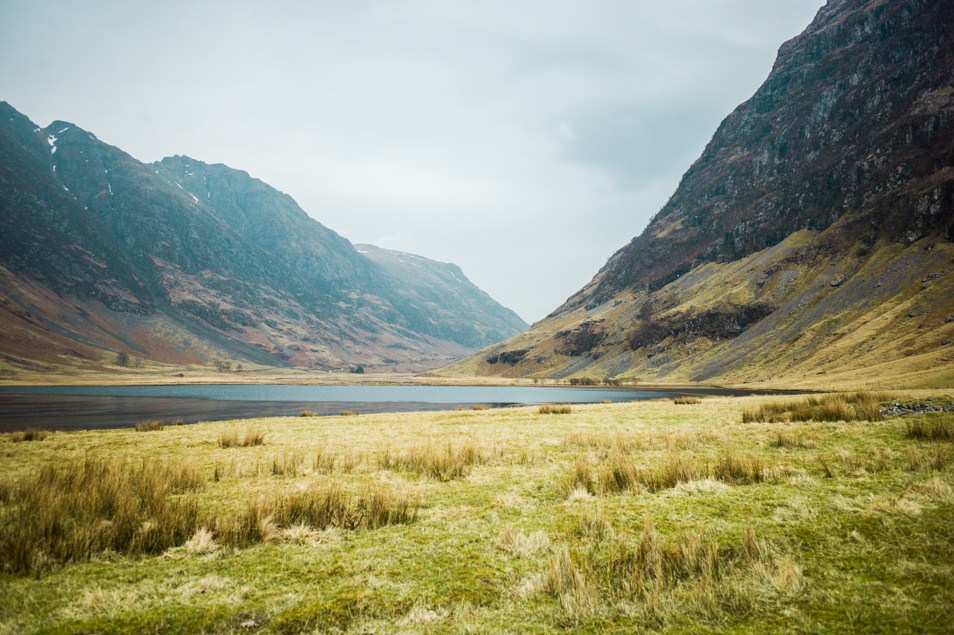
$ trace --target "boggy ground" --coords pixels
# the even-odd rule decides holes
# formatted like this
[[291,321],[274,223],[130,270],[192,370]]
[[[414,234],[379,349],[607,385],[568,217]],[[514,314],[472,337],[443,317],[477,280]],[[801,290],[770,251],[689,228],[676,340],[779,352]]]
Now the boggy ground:
[[[490,633],[605,632],[950,632],[950,610],[954,603],[954,414],[930,413],[872,421],[790,421],[792,408],[757,410],[760,404],[805,400],[792,396],[701,399],[541,409],[533,408],[331,417],[298,417],[90,432],[0,436],[0,632]],[[812,416],[828,419],[833,412],[880,418],[856,403],[831,408],[827,401]]]

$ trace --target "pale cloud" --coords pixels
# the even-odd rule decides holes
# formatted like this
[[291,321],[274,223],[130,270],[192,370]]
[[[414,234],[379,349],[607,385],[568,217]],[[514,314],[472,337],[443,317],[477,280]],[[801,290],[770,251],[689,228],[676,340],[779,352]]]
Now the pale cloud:
[[581,286],[658,211],[725,115],[754,92],[771,68],[778,46],[807,26],[822,0],[767,3],[760,0],[597,0],[590,2],[408,0],[404,2],[170,2],[154,3],[0,0],[0,96],[42,125],[58,118],[72,121],[146,162],[177,153],[242,169],[293,196],[308,213],[354,242],[369,242],[459,264],[473,281],[528,320],[540,319]]

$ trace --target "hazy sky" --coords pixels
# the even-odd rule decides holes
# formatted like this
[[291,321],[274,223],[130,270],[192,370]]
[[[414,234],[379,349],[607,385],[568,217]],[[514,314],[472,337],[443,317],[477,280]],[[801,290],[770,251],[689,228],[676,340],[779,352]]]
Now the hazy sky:
[[640,232],[673,192],[682,174],[701,152],[720,121],[759,86],[769,72],[779,45],[807,27],[823,0],[715,0],[463,1],[414,0],[113,2],[50,0],[0,0],[0,97],[44,127],[57,118],[73,122],[146,162],[177,154],[242,169],[293,196],[309,214],[353,242],[368,242],[459,264],[471,280],[530,322],[542,318],[589,280],[612,253]]

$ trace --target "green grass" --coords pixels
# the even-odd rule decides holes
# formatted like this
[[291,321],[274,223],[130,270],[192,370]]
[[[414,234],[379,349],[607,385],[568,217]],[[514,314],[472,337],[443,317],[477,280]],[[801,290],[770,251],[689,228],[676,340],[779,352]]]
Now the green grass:
[[870,421],[741,421],[743,413],[791,398],[706,398],[706,409],[688,408],[670,401],[574,406],[572,413],[540,417],[536,408],[333,417],[320,427],[298,417],[166,427],[161,435],[124,430],[51,434],[40,443],[16,443],[11,435],[0,435],[0,632],[528,633],[706,632],[710,633],[950,631],[949,609],[954,603],[954,470],[954,446],[942,431],[954,427],[954,413]]

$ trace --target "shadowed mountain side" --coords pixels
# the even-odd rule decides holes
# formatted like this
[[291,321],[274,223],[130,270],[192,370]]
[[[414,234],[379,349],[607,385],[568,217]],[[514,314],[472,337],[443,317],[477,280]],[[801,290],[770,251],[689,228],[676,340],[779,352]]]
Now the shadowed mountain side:
[[754,96],[725,118],[701,157],[687,171],[673,196],[642,233],[610,258],[589,284],[529,331],[448,368],[451,373],[547,377],[584,376],[665,380],[776,381],[824,386],[834,382],[864,384],[951,385],[954,330],[954,19],[954,2],[830,0],[803,34],[782,45],[770,76]]
[[[0,286],[5,333],[0,336],[4,365],[12,373],[17,368],[108,362],[116,353],[174,363],[211,363],[214,359],[332,369],[359,365],[407,370],[431,367],[522,330],[525,325],[492,300],[475,306],[470,283],[443,285],[441,311],[432,311],[435,300],[419,286],[406,289],[400,275],[391,275],[354,249],[351,243],[308,216],[290,197],[241,171],[177,156],[147,166],[71,123],[55,122],[43,130],[4,102],[0,104]],[[448,265],[420,259],[422,268],[432,265],[442,271]]]

